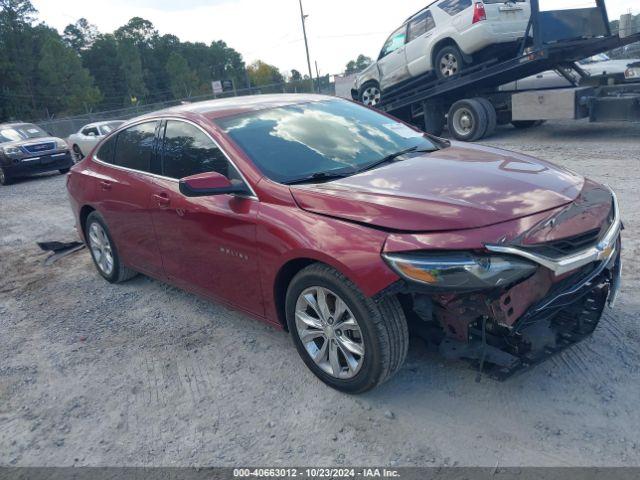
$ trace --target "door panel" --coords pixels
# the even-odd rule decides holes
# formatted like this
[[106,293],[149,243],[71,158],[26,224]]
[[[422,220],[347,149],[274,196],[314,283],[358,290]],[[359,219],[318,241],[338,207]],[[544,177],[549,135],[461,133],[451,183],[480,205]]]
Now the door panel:
[[170,281],[198,290],[204,294],[225,300],[254,314],[263,315],[264,310],[258,272],[258,255],[255,247],[256,237],[256,221],[258,202],[252,199],[226,195],[190,198],[183,196],[178,189],[178,182],[156,178],[152,201],[153,205],[152,216],[157,235],[165,272]]
[[98,210],[104,217],[117,247],[122,260],[127,266],[156,277],[163,275],[162,262],[151,220],[150,203],[154,178],[148,174],[155,163],[156,132],[159,122],[151,121],[132,126],[111,138],[101,146],[97,158],[108,165],[96,163],[98,173],[95,186]]
[[413,77],[421,74],[431,69],[431,54],[433,42],[433,32],[436,26],[434,18],[430,10],[425,10],[417,15],[409,22],[406,48],[406,55],[407,67],[409,75]]
[[408,72],[405,53],[406,29],[406,25],[394,32],[387,40],[384,45],[377,63],[380,72],[381,84],[382,89],[395,84],[409,77]]
[[216,297],[257,315],[264,315],[263,298],[258,273],[258,257],[255,245],[256,239],[256,220],[258,204],[257,199],[228,195],[201,197],[187,197],[180,193],[178,179],[195,174],[214,171],[236,181],[244,180],[222,151],[207,133],[189,122],[168,119],[164,130],[161,152],[161,172],[165,178],[157,178],[152,196],[152,218],[156,230],[165,273],[170,280],[207,295]]
[[161,256],[157,245],[150,213],[150,193],[154,185],[151,177],[143,174],[120,170],[106,166],[100,166],[97,171],[95,190],[99,211],[104,217],[123,262],[134,269],[155,277],[161,277],[163,273]]

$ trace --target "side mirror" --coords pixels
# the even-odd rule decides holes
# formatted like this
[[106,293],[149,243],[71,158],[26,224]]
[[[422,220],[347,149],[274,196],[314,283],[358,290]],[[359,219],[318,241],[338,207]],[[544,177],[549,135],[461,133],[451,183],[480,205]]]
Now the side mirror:
[[227,194],[248,194],[249,192],[245,185],[240,182],[236,183],[231,181],[222,174],[215,172],[208,172],[183,178],[179,182],[179,189],[182,194],[188,197],[194,197],[209,196]]

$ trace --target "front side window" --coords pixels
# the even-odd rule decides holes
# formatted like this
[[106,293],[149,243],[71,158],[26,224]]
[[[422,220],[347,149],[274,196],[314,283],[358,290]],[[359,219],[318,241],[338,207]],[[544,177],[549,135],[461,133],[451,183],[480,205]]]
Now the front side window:
[[154,154],[155,132],[159,121],[152,121],[139,124],[126,129],[119,133],[117,137],[114,159],[113,164],[138,171],[151,172],[152,161]]
[[469,0],[445,0],[438,4],[439,8],[444,11],[448,14],[452,16],[457,14],[461,12],[467,8],[471,7],[473,1]]
[[438,148],[424,134],[400,122],[358,104],[338,99],[312,102],[265,110],[220,119],[216,121],[267,177],[279,183],[291,183],[316,174],[356,173],[360,169],[393,153],[410,148],[433,150]]
[[410,42],[414,40],[429,31],[435,28],[435,22],[432,15],[431,11],[426,10],[410,21],[408,29],[408,36],[407,41]]
[[163,144],[162,166],[163,176],[178,179],[201,173],[212,172],[220,173],[231,180],[240,179],[240,176],[217,145],[211,139],[208,135],[194,125],[185,122],[174,120],[168,120],[166,127]]
[[90,127],[83,129],[82,133],[86,136],[90,136],[91,135],[96,136],[98,135],[98,131],[97,127]]
[[385,43],[381,52],[380,59],[400,48],[405,44],[406,36],[406,26],[403,26],[392,34]]

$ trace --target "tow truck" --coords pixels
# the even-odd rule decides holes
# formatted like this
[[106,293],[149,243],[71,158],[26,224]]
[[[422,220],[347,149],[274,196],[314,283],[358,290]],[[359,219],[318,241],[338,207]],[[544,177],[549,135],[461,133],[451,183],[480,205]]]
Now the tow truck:
[[[596,0],[593,7],[573,9],[540,10],[539,0],[531,0],[531,16],[525,32],[517,46],[515,55],[497,56],[467,68],[452,78],[438,80],[433,71],[383,90],[381,101],[376,107],[396,117],[413,124],[434,135],[440,135],[446,123],[451,137],[461,141],[477,141],[493,133],[497,125],[509,123],[522,127],[533,126],[551,119],[588,119],[592,122],[619,121],[640,122],[640,83],[609,84],[605,75],[601,86],[580,86],[588,75],[576,62],[582,59],[632,43],[640,41],[640,32],[627,32],[623,35],[612,33],[604,0]],[[570,82],[574,87],[548,90],[514,91],[500,91],[499,86],[548,70],[556,70]]]

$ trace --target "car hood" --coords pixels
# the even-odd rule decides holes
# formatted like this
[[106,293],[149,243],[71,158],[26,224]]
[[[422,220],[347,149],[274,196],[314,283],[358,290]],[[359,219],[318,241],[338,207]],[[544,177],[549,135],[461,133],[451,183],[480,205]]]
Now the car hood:
[[342,179],[320,184],[290,186],[292,194],[299,207],[307,211],[396,231],[440,231],[481,227],[510,220],[565,205],[578,197],[584,183],[584,177],[544,161],[520,154],[487,147],[473,146],[453,142],[451,147],[430,153],[421,154],[366,172]]
[[64,141],[58,137],[46,136],[48,137],[43,137],[24,139],[13,141],[0,143],[0,146],[4,147],[7,146],[21,146],[37,144],[49,143],[59,141]]

